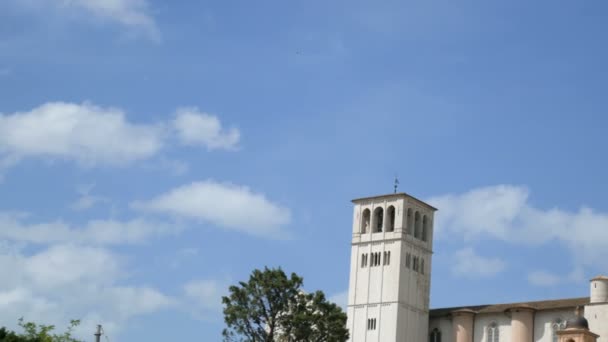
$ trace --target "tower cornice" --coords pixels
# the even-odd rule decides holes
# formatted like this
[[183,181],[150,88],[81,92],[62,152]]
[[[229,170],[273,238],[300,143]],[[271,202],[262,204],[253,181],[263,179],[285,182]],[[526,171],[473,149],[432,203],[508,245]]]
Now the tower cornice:
[[365,197],[353,199],[351,203],[359,203],[371,200],[385,199],[396,198],[407,198],[415,200],[417,203],[421,204],[434,211],[437,211],[438,209],[423,201],[415,197],[403,192],[399,193],[394,193],[382,195]]

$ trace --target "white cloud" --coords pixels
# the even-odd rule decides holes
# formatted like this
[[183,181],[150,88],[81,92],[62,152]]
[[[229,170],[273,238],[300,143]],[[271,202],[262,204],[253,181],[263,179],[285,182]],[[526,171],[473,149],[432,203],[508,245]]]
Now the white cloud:
[[24,275],[35,288],[47,290],[54,290],[58,288],[64,288],[71,285],[76,285],[88,282],[103,283],[111,279],[115,279],[119,272],[119,260],[109,252],[101,248],[87,247],[77,247],[73,245],[55,245],[28,258],[24,259],[23,268]]
[[458,276],[474,278],[479,277],[488,277],[496,275],[504,271],[507,265],[506,262],[498,258],[486,257],[478,255],[472,248],[464,248],[454,253],[452,272]]
[[68,244],[52,246],[30,255],[23,254],[19,251],[0,250],[0,264],[4,274],[11,274],[6,277],[0,277],[0,321],[13,328],[19,317],[24,317],[28,320],[62,326],[74,318],[83,320],[82,336],[89,336],[95,324],[102,322],[107,329],[117,330],[124,326],[130,318],[168,308],[175,304],[175,300],[150,287],[144,286],[124,286],[119,283],[125,272],[122,258],[105,249]]
[[199,257],[199,253],[200,253],[199,249],[195,248],[182,248],[178,250],[168,259],[166,264],[172,269],[176,269],[182,266],[185,262],[190,261],[194,259]]
[[252,234],[270,237],[285,237],[285,233],[281,228],[290,222],[291,218],[290,210],[270,201],[262,194],[253,192],[247,187],[207,180],[200,182],[196,182],[179,187],[148,201],[136,202],[131,205],[135,208],[147,211],[171,214],[177,216],[213,223],[219,226]]
[[39,9],[46,10],[50,6],[61,11],[64,14],[72,14],[83,18],[86,22],[91,21],[91,17],[104,21],[117,24],[127,29],[130,34],[140,34],[154,41],[159,42],[161,37],[157,24],[150,11],[150,3],[146,0],[16,0],[16,4],[32,9]]
[[148,287],[116,286],[109,287],[102,294],[102,298],[105,297],[109,302],[113,302],[109,310],[114,310],[118,309],[120,316],[127,318],[133,316],[144,314],[152,313],[161,309],[175,305],[175,299],[171,298],[152,288]]
[[518,215],[525,209],[528,192],[525,188],[504,185],[477,189],[458,195],[446,195],[429,199],[428,202],[440,209],[437,213],[435,228],[436,235],[440,235],[458,232],[468,238],[477,237],[482,234],[489,234],[499,238],[507,238],[513,234],[512,226]]
[[72,203],[70,207],[75,210],[84,210],[89,209],[96,205],[96,204],[105,202],[109,202],[109,200],[103,197],[99,196],[92,195],[91,193],[95,185],[93,184],[89,184],[87,185],[83,185],[78,187],[77,191],[80,196],[74,203]]
[[214,311],[219,311],[221,307],[221,297],[225,294],[227,287],[226,285],[222,284],[215,280],[193,280],[183,285],[184,296],[188,301],[203,309]]
[[173,124],[180,142],[186,145],[204,146],[210,150],[217,149],[236,149],[240,138],[240,134],[239,130],[235,128],[231,128],[227,130],[223,128],[219,119],[215,116],[201,112],[196,108],[182,108],[177,110],[175,119]]
[[163,144],[163,132],[158,126],[131,124],[125,118],[125,113],[118,109],[98,107],[87,103],[79,105],[71,103],[56,102],[45,104],[28,112],[18,112],[11,115],[0,115],[0,156],[5,160],[17,160],[29,157],[43,157],[73,160],[87,166],[102,165],[121,165],[148,158],[158,153]]
[[580,267],[577,267],[568,274],[554,274],[554,273],[542,270],[536,270],[528,273],[528,282],[532,285],[542,287],[547,287],[556,286],[565,283],[569,282],[576,283],[583,283],[589,280],[585,277],[585,271]]
[[86,194],[81,196],[70,206],[70,207],[75,210],[84,210],[89,209],[96,205],[97,204],[105,201],[104,197],[99,197]]
[[534,286],[547,287],[558,285],[562,280],[560,277],[552,273],[545,271],[533,271],[528,274],[528,282]]
[[545,210],[534,207],[529,201],[529,191],[523,187],[503,185],[475,189],[462,194],[440,196],[427,200],[439,209],[435,223],[438,237],[463,236],[467,239],[493,238],[516,244],[536,245],[546,243],[558,243],[567,246],[580,265],[596,265],[605,269],[605,262],[608,258],[608,214],[596,212],[590,208],[584,207],[574,212],[554,208]]
[[132,244],[144,242],[151,238],[180,232],[180,226],[150,221],[138,218],[127,221],[109,220],[93,220],[89,221],[81,227],[74,227],[61,221],[37,223],[29,224],[25,222],[27,215],[22,214],[0,213],[0,239],[18,242],[40,244],[65,243],[83,243],[95,245],[126,244]]
[[[160,122],[156,124],[144,124],[129,122],[121,109],[101,107],[88,103],[79,104],[62,102],[50,102],[28,111],[9,114],[0,114],[0,172],[19,163],[24,158],[41,158],[45,160],[63,160],[74,161],[84,167],[103,166],[122,166],[155,157],[155,166],[171,169],[175,174],[182,174],[188,171],[188,165],[180,161],[170,160],[159,155],[162,149],[176,140],[181,144],[205,147],[209,150],[233,150],[237,148],[241,133],[235,128],[224,130],[218,117],[202,113],[195,109],[178,109],[175,119],[170,122]],[[90,196],[87,192],[83,192],[81,197],[72,207],[78,210],[89,208],[103,199]]]

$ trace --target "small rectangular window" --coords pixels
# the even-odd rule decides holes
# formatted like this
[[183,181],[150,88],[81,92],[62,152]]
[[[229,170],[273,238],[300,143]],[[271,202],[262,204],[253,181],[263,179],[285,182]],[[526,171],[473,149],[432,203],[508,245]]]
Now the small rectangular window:
[[367,320],[367,330],[376,330],[376,319],[374,318]]

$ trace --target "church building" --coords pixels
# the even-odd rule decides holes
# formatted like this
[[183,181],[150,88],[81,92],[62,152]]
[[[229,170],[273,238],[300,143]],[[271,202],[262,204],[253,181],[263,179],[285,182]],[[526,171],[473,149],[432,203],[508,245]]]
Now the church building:
[[385,195],[355,199],[354,204],[350,277],[347,314],[351,342],[563,342],[608,342],[608,277],[600,276],[590,280],[590,297],[516,303],[481,305],[433,309],[429,309],[432,266],[434,219],[436,208],[406,193],[396,193]]

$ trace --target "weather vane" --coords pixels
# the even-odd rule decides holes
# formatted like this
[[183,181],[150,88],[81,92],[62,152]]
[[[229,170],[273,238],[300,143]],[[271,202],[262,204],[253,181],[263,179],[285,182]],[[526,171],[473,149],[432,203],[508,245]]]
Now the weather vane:
[[397,189],[399,184],[399,180],[398,180],[397,176],[395,176],[394,183],[394,191],[395,195],[397,193]]

